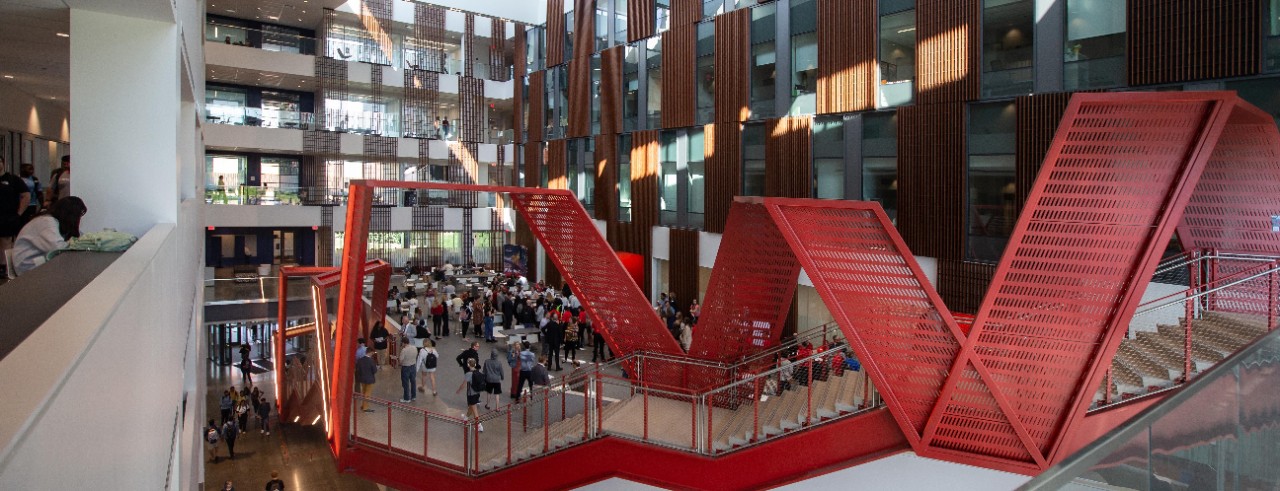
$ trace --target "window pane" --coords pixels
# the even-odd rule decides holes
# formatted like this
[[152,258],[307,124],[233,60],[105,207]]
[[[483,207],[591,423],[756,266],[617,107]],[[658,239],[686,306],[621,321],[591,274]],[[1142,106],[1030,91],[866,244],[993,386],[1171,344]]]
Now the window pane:
[[844,186],[845,182],[844,171],[845,167],[844,158],[844,129],[842,116],[815,118],[813,126],[812,148],[814,185],[814,197],[821,199],[845,199]]
[[724,12],[724,5],[725,1],[733,2],[730,0],[703,0],[703,18],[711,18]]
[[742,196],[763,196],[765,189],[765,126],[760,123],[744,125],[742,137],[743,144],[742,179]]
[[1257,79],[1227,82],[1224,89],[1237,91],[1239,96],[1280,121],[1280,78],[1273,77]]
[[911,103],[913,99],[913,86],[915,62],[916,30],[914,9],[881,16],[880,21],[880,34],[878,70],[880,82],[878,86],[877,107],[894,107]]
[[704,131],[699,128],[688,130],[688,170],[689,188],[686,201],[689,213],[689,226],[699,228],[703,225],[702,215],[705,211],[705,148]]
[[1269,12],[1268,19],[1266,23],[1265,70],[1269,72],[1280,71],[1280,0],[1269,0],[1268,11]]
[[619,136],[617,152],[618,170],[617,169],[618,185],[617,192],[619,203],[618,219],[622,222],[631,222],[631,187],[630,154],[632,147],[632,138],[630,134],[624,134]]
[[1024,95],[1033,92],[1033,80],[1034,0],[984,0],[982,41],[983,45],[983,96],[990,97]]
[[581,181],[579,186],[580,192],[578,197],[588,211],[594,218],[594,190],[596,175],[596,167],[594,155],[594,139],[590,138],[583,138],[580,143],[581,155],[579,177]]
[[1015,209],[1016,201],[1015,169],[1016,115],[1014,103],[977,104],[970,106],[969,116],[968,199],[968,258],[972,260],[995,262],[999,260],[1016,221]]
[[678,165],[678,151],[677,144],[678,136],[676,131],[663,131],[660,137],[660,164],[661,174],[659,183],[660,189],[659,201],[660,207],[660,223],[665,226],[678,226],[678,190],[679,186]]
[[661,100],[662,96],[661,85],[661,41],[659,37],[653,37],[646,40],[647,54],[646,64],[647,72],[647,100],[648,128],[653,129],[661,128]]
[[628,42],[627,23],[627,0],[614,0],[614,36],[616,44],[624,44]]
[[573,43],[575,27],[574,24],[574,12],[570,11],[563,14],[565,30],[564,39],[564,59],[569,60],[573,58],[573,51],[574,47]]
[[637,130],[639,109],[639,95],[638,91],[639,85],[639,50],[637,46],[629,45],[625,48],[623,67],[623,121],[624,131],[632,131]]
[[775,44],[776,34],[776,4],[772,3],[752,8],[751,35],[751,61],[750,111],[752,119],[775,117],[776,112],[775,108],[776,56]]
[[696,93],[697,103],[696,121],[699,125],[711,123],[714,117],[714,93],[715,87],[714,66],[715,60],[714,31],[714,22],[704,22],[697,25],[697,42]]
[[591,116],[592,134],[600,134],[600,129],[601,114],[602,59],[600,54],[595,54],[591,59]]
[[597,4],[596,15],[594,23],[595,33],[595,47],[594,51],[599,51],[609,47],[608,35],[609,29],[609,22],[608,13],[604,8],[605,4]]
[[796,0],[791,4],[790,15],[790,25],[792,54],[791,59],[792,73],[791,82],[793,86],[791,91],[792,101],[789,113],[793,115],[814,113],[816,109],[816,88],[818,59],[817,44],[817,0]]
[[661,33],[667,31],[670,26],[670,6],[671,0],[655,0],[655,17],[656,33]]
[[247,158],[242,156],[226,155],[206,155],[206,202],[220,204],[241,204],[242,189],[247,173]]
[[896,223],[896,200],[897,184],[896,113],[892,112],[864,113],[862,120],[863,127],[862,140],[862,199],[879,202],[891,220]]
[[1064,89],[1077,90],[1119,86],[1124,84],[1125,69],[1124,65],[1126,9],[1124,2],[1112,2],[1097,0],[1067,0],[1067,38],[1064,54]]

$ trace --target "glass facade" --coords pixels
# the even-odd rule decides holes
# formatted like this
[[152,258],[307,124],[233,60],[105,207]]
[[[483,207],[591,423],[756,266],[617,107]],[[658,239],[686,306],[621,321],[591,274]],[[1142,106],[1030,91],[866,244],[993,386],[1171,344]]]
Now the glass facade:
[[696,93],[696,124],[706,124],[711,123],[714,117],[715,63],[715,27],[714,22],[704,22],[697,25],[695,89]]
[[1099,0],[1067,0],[1066,5],[1067,10],[1066,31],[1066,44],[1064,48],[1064,88],[1069,91],[1122,86],[1125,81],[1126,14],[1125,2]]
[[1031,94],[1034,87],[1033,73],[1034,15],[1034,0],[983,0],[982,57],[982,97],[997,97]]
[[765,189],[765,179],[766,129],[764,123],[751,123],[743,126],[742,133],[742,167],[741,196],[763,196]]
[[566,140],[566,175],[568,189],[574,192],[580,202],[588,212],[594,217],[594,190],[596,169],[594,154],[594,143],[592,137]]
[[813,123],[812,150],[814,186],[813,197],[820,199],[845,199],[845,149],[843,115],[816,117]]
[[776,45],[777,27],[776,14],[777,4],[770,3],[752,8],[750,34],[751,39],[750,108],[751,119],[771,118],[776,116],[775,100],[776,68]]
[[614,44],[624,44],[628,42],[627,21],[627,0],[614,0]]
[[592,129],[591,134],[600,134],[602,94],[601,90],[602,86],[602,59],[600,54],[594,54],[591,59],[591,111],[590,116]]
[[865,113],[862,116],[862,139],[861,143],[862,173],[862,200],[879,202],[890,219],[896,223],[897,163],[897,121],[896,112],[888,111],[884,112]]
[[709,19],[725,12],[726,2],[730,3],[731,5],[733,0],[703,0],[703,5],[702,14],[704,19]]
[[705,210],[705,142],[702,128],[683,129],[663,131],[660,136],[660,163],[659,192],[660,222],[661,226],[688,228],[702,228]]
[[622,100],[623,122],[623,131],[633,131],[638,129],[640,109],[639,84],[639,64],[640,50],[638,46],[628,44],[625,48],[623,64],[623,96]]
[[1265,58],[1264,69],[1268,72],[1276,72],[1280,71],[1280,0],[1267,0],[1267,15],[1264,27],[1265,29],[1264,33],[1266,37],[1264,49],[1265,53]]
[[968,234],[967,255],[970,260],[994,263],[1000,259],[1016,221],[1016,110],[1014,102],[985,103],[969,105],[968,166],[967,170]]
[[684,226],[701,229],[704,225],[705,203],[705,158],[706,152],[705,145],[704,130],[700,128],[692,128],[687,131],[687,190],[684,194],[684,202],[687,217]]
[[656,30],[655,34],[659,34],[666,31],[670,28],[670,22],[671,0],[655,0],[655,26]]
[[243,156],[231,155],[206,155],[206,177],[205,181],[206,195],[206,202],[216,204],[241,204],[244,196],[245,178],[247,174],[247,158]]
[[789,115],[811,114],[816,111],[817,72],[818,66],[817,33],[817,0],[793,0],[790,9],[791,63],[791,103]]
[[595,49],[592,51],[599,51],[609,47],[609,41],[610,21],[607,9],[609,0],[597,0],[596,4],[594,26]]
[[879,3],[879,28],[878,61],[877,107],[894,107],[912,103],[914,94],[913,86],[916,55],[916,32],[914,0],[889,0]]
[[660,161],[659,194],[660,224],[664,226],[677,226],[679,211],[679,189],[680,161],[679,136],[676,130],[662,132],[660,136]]

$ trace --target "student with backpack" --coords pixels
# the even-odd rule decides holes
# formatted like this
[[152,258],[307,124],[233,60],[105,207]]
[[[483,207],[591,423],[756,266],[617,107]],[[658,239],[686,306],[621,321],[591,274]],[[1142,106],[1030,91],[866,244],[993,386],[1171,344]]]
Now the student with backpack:
[[433,396],[438,396],[435,373],[438,365],[439,354],[436,348],[436,344],[434,340],[426,340],[419,356],[419,371],[425,374],[418,378],[418,392],[424,392],[424,379],[429,378],[432,389]]
[[[482,393],[486,390],[488,385],[484,374],[479,370],[475,359],[466,359],[466,372],[462,385],[458,388],[456,392],[460,392],[465,388],[467,392],[467,401],[468,407],[466,412],[463,416],[464,418],[471,417],[479,419],[479,413],[478,406]],[[482,424],[477,423],[479,431],[483,433],[484,429]]]
[[210,419],[206,428],[205,433],[206,442],[210,445],[210,452],[212,453],[213,461],[218,463],[218,445],[220,438],[220,432],[214,420]]

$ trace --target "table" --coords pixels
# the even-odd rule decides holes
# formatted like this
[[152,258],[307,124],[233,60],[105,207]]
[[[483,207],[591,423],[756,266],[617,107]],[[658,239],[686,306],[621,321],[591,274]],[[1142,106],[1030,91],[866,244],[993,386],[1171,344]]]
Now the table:
[[540,329],[536,328],[515,328],[508,330],[498,329],[495,331],[499,332],[508,337],[508,344],[524,341],[535,343],[539,342]]

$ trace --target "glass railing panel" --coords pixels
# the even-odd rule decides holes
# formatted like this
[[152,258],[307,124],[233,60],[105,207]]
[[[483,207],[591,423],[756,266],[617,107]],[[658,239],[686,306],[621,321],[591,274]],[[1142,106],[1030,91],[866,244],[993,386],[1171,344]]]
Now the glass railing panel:
[[1064,88],[1069,91],[1115,87],[1124,85],[1125,79],[1125,56],[1120,56],[1105,58],[1064,62]]
[[307,55],[315,55],[317,46],[315,38],[275,29],[260,29],[222,24],[217,22],[208,22],[205,28],[206,42],[255,48],[270,51]]
[[912,80],[901,81],[888,83],[882,83],[879,88],[877,107],[881,108],[894,107],[910,104],[913,100],[914,91]]
[[1274,389],[1280,385],[1280,333],[1272,331],[1264,337],[1237,353],[1186,386],[1024,485],[1021,489],[1032,490],[1085,489],[1221,489],[1225,490],[1274,489],[1280,486],[1280,466],[1275,466],[1275,448],[1280,445],[1280,392]]

